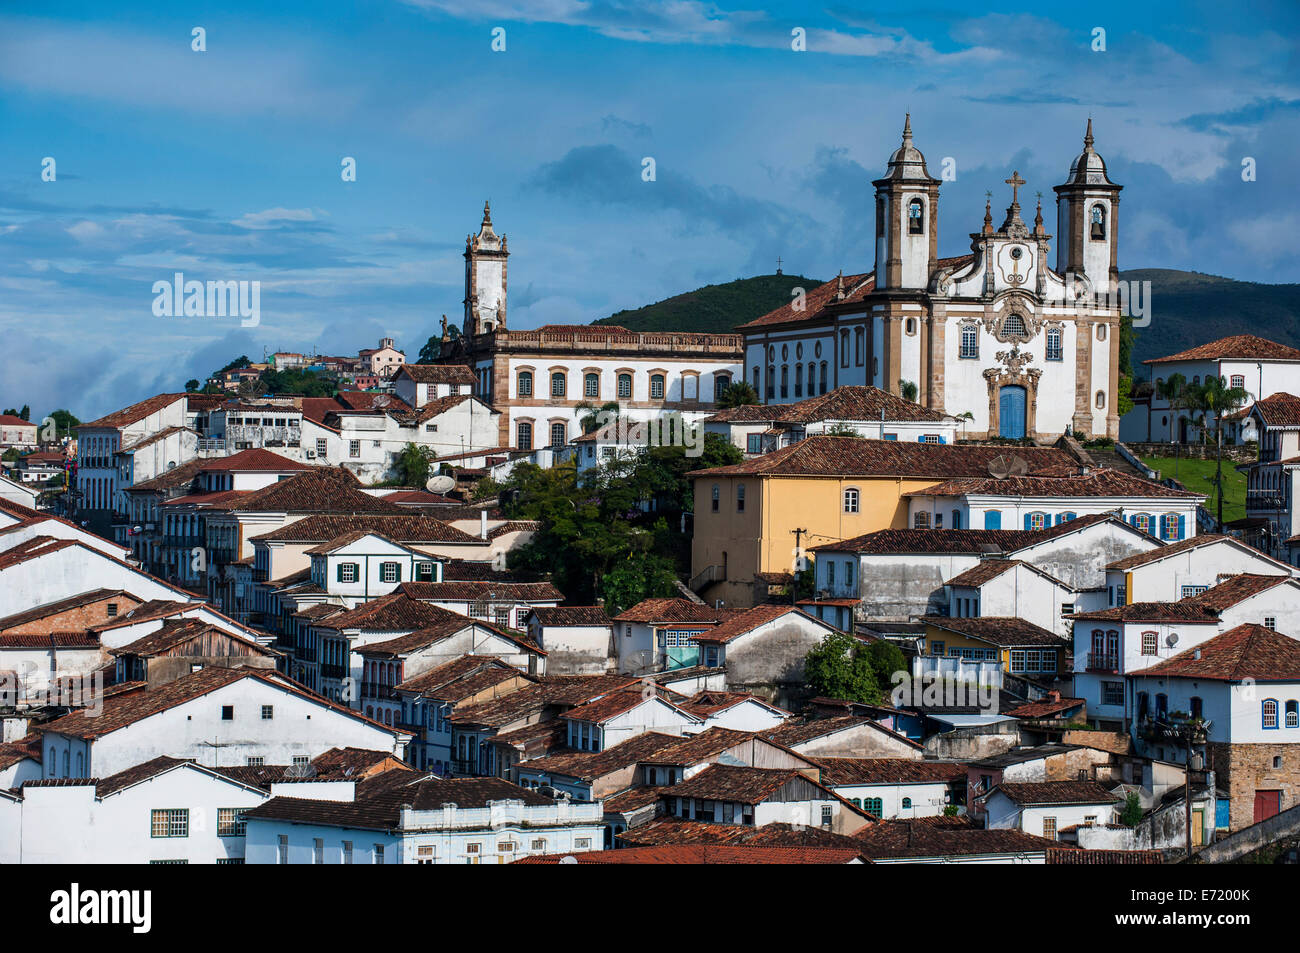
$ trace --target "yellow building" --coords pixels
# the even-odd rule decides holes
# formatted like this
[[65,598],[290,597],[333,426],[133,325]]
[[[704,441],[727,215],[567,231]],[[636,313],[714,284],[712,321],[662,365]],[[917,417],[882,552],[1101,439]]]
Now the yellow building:
[[[723,599],[728,606],[750,606],[763,599],[767,583],[778,583],[798,567],[806,549],[884,529],[907,527],[908,502],[904,495],[955,477],[988,476],[990,460],[1008,451],[1006,447],[930,444],[819,435],[739,464],[694,471],[694,522],[691,588],[710,600]],[[1051,448],[1017,447],[1013,452],[1034,468],[1071,463],[1065,453]]]
[[1051,680],[1068,671],[1066,658],[1069,641],[1041,627],[1016,617],[946,617],[926,616],[923,620],[925,624],[925,638],[919,652],[924,656],[942,658],[958,658],[968,661],[997,661],[1005,672],[1037,680]]

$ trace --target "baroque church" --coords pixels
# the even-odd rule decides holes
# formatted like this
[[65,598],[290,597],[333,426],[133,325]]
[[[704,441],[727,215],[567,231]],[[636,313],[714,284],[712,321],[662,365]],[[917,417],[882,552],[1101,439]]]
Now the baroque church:
[[745,376],[767,403],[795,401],[847,384],[869,384],[916,399],[921,405],[961,418],[966,438],[1005,437],[1051,441],[1068,430],[1092,437],[1118,437],[1117,399],[1120,317],[1117,259],[1117,215],[1120,187],[1109,180],[1104,160],[1095,150],[1091,121],[1064,183],[1056,186],[1058,235],[1054,268],[1040,200],[1031,226],[1024,221],[1018,192],[1027,182],[1014,170],[1008,180],[1012,201],[1000,226],[994,226],[989,200],[981,230],[971,234],[971,253],[953,258],[937,257],[940,181],[929,174],[924,156],[914,144],[909,115],[884,177],[875,181],[875,269],[837,278],[736,329],[745,335]]

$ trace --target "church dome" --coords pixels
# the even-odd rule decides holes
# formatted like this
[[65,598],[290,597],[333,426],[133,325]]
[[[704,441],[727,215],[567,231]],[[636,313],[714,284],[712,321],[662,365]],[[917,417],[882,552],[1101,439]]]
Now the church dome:
[[1084,151],[1078,155],[1072,164],[1066,184],[1112,184],[1108,178],[1105,160],[1095,151],[1091,117],[1089,118],[1084,139]]
[[906,117],[901,146],[892,155],[888,163],[888,169],[885,178],[891,180],[929,182],[933,181],[926,167],[924,155],[913,144],[909,113]]

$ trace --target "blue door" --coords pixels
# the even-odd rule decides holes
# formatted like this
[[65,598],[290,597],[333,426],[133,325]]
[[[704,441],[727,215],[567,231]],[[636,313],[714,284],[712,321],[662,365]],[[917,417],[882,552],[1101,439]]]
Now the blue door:
[[999,436],[1006,438],[1022,439],[1026,434],[1026,392],[1024,387],[1016,385],[1008,385],[1001,388],[999,396]]

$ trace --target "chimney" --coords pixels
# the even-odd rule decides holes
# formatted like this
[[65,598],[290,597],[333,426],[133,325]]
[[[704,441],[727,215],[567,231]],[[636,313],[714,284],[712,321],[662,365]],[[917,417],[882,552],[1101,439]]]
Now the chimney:
[[1060,692],[1056,690],[1048,691],[1048,698],[1051,702],[1055,703],[1059,703],[1061,699]]
[[480,514],[481,518],[480,523],[480,538],[484,540],[488,539],[487,512],[486,508],[480,510]]

